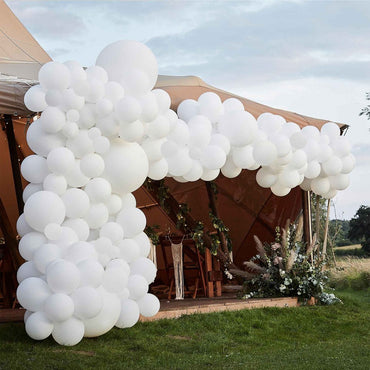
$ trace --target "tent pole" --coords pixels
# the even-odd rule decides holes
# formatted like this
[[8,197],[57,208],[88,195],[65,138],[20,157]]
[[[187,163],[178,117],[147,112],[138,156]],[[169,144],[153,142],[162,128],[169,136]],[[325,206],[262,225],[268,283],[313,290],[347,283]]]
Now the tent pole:
[[4,114],[5,127],[5,131],[7,136],[9,152],[11,161],[12,171],[14,184],[15,188],[18,207],[19,214],[23,213],[23,209],[24,205],[22,197],[23,190],[20,169],[19,161],[17,153],[17,146],[15,138],[12,119],[12,115]]
[[326,256],[327,243],[328,231],[329,224],[330,206],[330,199],[328,199],[327,202],[327,209],[325,227],[323,245],[323,249],[322,251],[323,255],[324,260]]
[[312,228],[311,223],[312,225],[311,212],[310,195],[310,191],[303,191],[302,189],[303,210],[304,220],[304,229],[305,241],[309,246],[312,242]]
[[315,226],[316,240],[319,245],[320,241],[320,196],[318,195],[316,195],[316,200],[315,215],[316,219],[315,220]]

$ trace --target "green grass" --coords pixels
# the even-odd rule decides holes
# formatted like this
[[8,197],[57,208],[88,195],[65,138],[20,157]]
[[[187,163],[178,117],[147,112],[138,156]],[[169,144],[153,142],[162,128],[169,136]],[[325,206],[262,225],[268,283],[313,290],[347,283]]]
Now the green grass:
[[22,324],[0,324],[0,369],[174,369],[203,369],[207,368],[220,369],[368,369],[370,360],[369,335],[370,331],[369,290],[357,291],[342,291],[337,295],[344,301],[343,305],[290,308],[270,308],[188,316],[175,320],[165,320],[149,323],[140,323],[131,329],[123,330],[114,329],[102,337],[91,339],[85,339],[75,347],[61,347],[54,343],[52,339],[36,342],[27,337]]

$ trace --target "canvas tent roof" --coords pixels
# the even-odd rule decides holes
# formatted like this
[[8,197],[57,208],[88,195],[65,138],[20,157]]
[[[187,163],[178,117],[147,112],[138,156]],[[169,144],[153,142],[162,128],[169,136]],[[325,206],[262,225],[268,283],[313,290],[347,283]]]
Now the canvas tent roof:
[[0,0],[0,113],[13,115],[26,116],[31,113],[26,108],[23,103],[23,98],[26,91],[33,85],[37,83],[38,72],[42,65],[52,59],[49,56],[27,30],[13,13],[3,0]]

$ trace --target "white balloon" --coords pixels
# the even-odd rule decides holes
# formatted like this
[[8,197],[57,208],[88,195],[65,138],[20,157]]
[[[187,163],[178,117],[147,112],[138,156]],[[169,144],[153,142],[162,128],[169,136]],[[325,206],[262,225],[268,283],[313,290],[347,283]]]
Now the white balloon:
[[22,213],[19,217],[16,224],[16,229],[18,234],[22,237],[33,230],[28,224],[25,219],[24,213]]
[[120,250],[120,256],[129,263],[130,263],[139,258],[140,256],[140,252],[141,252],[139,244],[133,239],[122,239],[118,244],[118,246]]
[[110,100],[113,104],[117,102],[119,100],[124,97],[124,90],[122,86],[118,83],[114,81],[110,81],[105,84],[105,97]]
[[226,160],[226,155],[224,151],[224,150],[217,146],[213,145],[208,145],[203,151],[203,153],[200,159],[200,161],[203,166],[204,167],[209,170],[214,170],[219,169],[225,164]]
[[355,157],[351,154],[350,154],[346,156],[342,158],[341,157],[342,163],[342,168],[341,172],[344,174],[349,174],[353,169],[355,165],[356,161]]
[[45,89],[57,89],[62,90],[69,87],[71,79],[71,74],[68,68],[63,64],[53,61],[52,61],[43,65],[40,69],[38,75],[39,80],[41,86]]
[[301,188],[305,191],[310,191],[311,189],[311,179],[306,178],[305,177],[303,181],[300,185]]
[[338,125],[332,122],[327,122],[327,123],[323,125],[321,129],[321,133],[329,136],[331,140],[337,137],[339,137],[340,133],[340,130]]
[[286,195],[290,192],[291,188],[282,186],[278,183],[277,183],[273,185],[272,184],[271,189],[272,193],[276,195],[277,196],[281,197]]
[[239,100],[235,98],[227,98],[223,103],[224,108],[225,112],[236,111],[242,111],[244,110],[244,106],[242,102]]
[[259,186],[263,187],[264,188],[268,188],[272,186],[276,183],[278,177],[267,169],[263,167],[259,169],[256,175],[256,180]]
[[59,175],[52,173],[48,175],[44,178],[43,184],[43,188],[44,190],[53,192],[57,194],[58,195],[62,195],[66,192],[67,188],[67,183],[66,179],[63,175]]
[[[109,151],[104,155],[105,167],[103,176],[111,183],[113,191],[118,194],[123,194],[131,192],[137,189],[142,185],[146,178],[148,173],[148,159],[143,149],[137,143],[128,143],[118,139],[112,141]],[[119,158],[125,158],[125,160],[116,160]]]
[[54,326],[52,322],[48,318],[44,312],[40,311],[31,313],[25,322],[25,329],[27,333],[32,339],[37,340],[41,340],[45,339],[52,333]]
[[340,173],[342,169],[342,162],[340,158],[336,156],[333,156],[326,161],[322,163],[322,168],[325,172],[327,175],[332,176],[336,175]]
[[229,154],[231,147],[230,142],[227,138],[227,137],[221,134],[216,133],[211,135],[210,145],[214,145],[220,147],[225,153],[227,155]]
[[63,202],[65,206],[66,212],[66,216],[70,218],[80,218],[84,217],[87,213],[89,209],[90,205],[90,201],[88,195],[81,189],[72,188],[68,189],[62,197]]
[[318,177],[321,171],[321,167],[318,161],[313,160],[313,161],[308,162],[306,171],[304,173],[305,177],[309,179],[312,179]]
[[118,242],[123,239],[124,233],[123,229],[121,225],[115,222],[108,222],[102,226],[99,233],[100,237],[105,237],[109,238],[112,242],[114,244]]
[[158,312],[160,308],[160,303],[157,297],[152,294],[148,293],[137,301],[140,311],[141,315],[145,317],[150,317],[155,316]]
[[74,311],[74,305],[73,301],[69,295],[62,293],[57,293],[53,294],[46,299],[44,305],[44,310],[47,316],[51,321],[58,322],[64,321],[68,319],[73,315]]
[[[109,80],[120,82],[124,87],[126,94],[131,95],[139,94],[152,89],[156,82],[158,74],[158,68],[155,56],[148,47],[141,43],[134,41],[122,40],[124,41],[118,41],[107,46],[103,49],[97,58],[96,65],[103,67],[108,73]],[[136,72],[141,72],[143,78],[145,77],[147,82],[143,88],[138,91],[136,84],[138,84],[139,76]],[[133,76],[137,78],[132,78]]]
[[277,151],[275,145],[269,141],[259,141],[253,148],[253,156],[256,162],[260,165],[262,165],[267,166],[271,164],[276,160],[277,156]]
[[73,292],[79,285],[80,281],[80,273],[77,267],[71,262],[64,260],[58,260],[48,265],[46,271],[46,276],[47,282],[50,288],[56,293],[64,293],[69,294]]
[[237,168],[244,169],[248,169],[250,170],[255,168],[256,162],[253,155],[253,146],[251,145],[246,145],[248,146],[238,147],[234,147],[231,152],[232,154],[231,158],[232,158],[234,164]]
[[285,169],[278,175],[278,183],[282,186],[288,188],[293,188],[299,185],[300,181],[300,176],[297,170],[293,170]]
[[141,140],[144,134],[144,127],[143,123],[139,120],[138,120],[131,123],[121,123],[119,127],[118,133],[120,138],[128,142],[136,142]]
[[219,118],[224,112],[224,107],[219,96],[215,93],[211,92],[206,92],[201,95],[198,99],[199,107],[199,113],[205,116],[210,119],[211,122],[213,123],[217,122]]
[[85,130],[80,130],[76,136],[67,140],[67,148],[71,150],[77,159],[78,158],[82,158],[86,155],[93,152],[94,151],[94,147],[93,142],[90,138],[88,134],[88,130],[83,129]]
[[40,85],[35,85],[28,89],[24,97],[24,101],[26,106],[30,111],[37,112],[43,111],[47,106],[47,104],[45,100],[45,93],[43,89],[42,89]]
[[148,283],[149,284],[150,284],[154,281],[156,274],[156,268],[152,261],[147,258],[141,257],[135,261],[130,265],[131,271],[131,275],[135,275],[136,274],[144,276]]
[[99,178],[94,178],[89,181],[86,185],[84,189],[85,193],[89,196],[90,201],[94,203],[104,202],[108,200],[111,194],[112,190],[110,183],[105,179],[101,177]]
[[160,139],[165,137],[169,134],[170,130],[170,122],[165,116],[161,115],[160,115],[152,121],[147,123],[146,128],[146,133],[150,138],[155,139]]
[[108,291],[114,293],[118,293],[122,291],[126,287],[128,279],[128,277],[125,270],[120,268],[107,268],[105,272],[104,271],[102,286]]
[[21,167],[21,171],[22,175],[28,182],[36,184],[42,183],[49,172],[45,158],[41,156],[37,155],[28,155],[22,162]]
[[75,159],[74,155],[72,151],[64,147],[60,147],[50,151],[47,157],[47,165],[50,171],[56,174],[61,174],[63,175],[68,173],[73,167],[75,163]]
[[344,190],[348,187],[350,183],[350,179],[348,174],[338,174],[334,176],[330,176],[329,179],[331,186],[335,190]]
[[70,246],[67,250],[64,258],[69,261],[74,263],[76,265],[81,262],[87,259],[97,259],[98,257],[97,253],[94,247],[91,243],[84,241],[78,241]]
[[33,228],[38,231],[43,232],[46,225],[50,223],[54,223],[61,224],[64,220],[66,213],[66,209],[64,204],[60,197],[54,193],[47,191],[40,191],[30,196],[30,197],[25,204],[24,208],[24,212],[25,218],[28,224]]
[[101,310],[98,315],[93,317],[94,318],[84,320],[85,331],[84,336],[87,337],[95,337],[104,334],[113,328],[119,317],[121,308],[121,304],[119,298],[114,294],[108,292],[101,288],[97,289],[101,292],[103,299],[103,306]]
[[149,255],[151,247],[151,242],[147,235],[146,236],[145,232],[141,232],[143,233],[140,233],[133,238],[138,244],[140,248],[140,253],[141,257],[146,257]]
[[116,102],[115,107],[115,111],[119,120],[128,123],[138,120],[142,112],[142,109],[140,104],[138,100],[131,96],[126,96]]
[[120,315],[115,325],[119,328],[129,328],[135,325],[139,319],[140,314],[140,310],[138,305],[134,300],[130,299],[122,299],[121,302],[121,308]]
[[204,181],[212,181],[217,178],[220,172],[220,169],[211,170],[207,169],[204,169],[201,178]]
[[122,206],[122,199],[116,194],[111,194],[111,195],[105,203],[106,206],[108,210],[110,216],[115,215],[121,210]]
[[108,210],[104,203],[94,203],[92,204],[91,204],[89,209],[87,213],[84,217],[85,221],[89,224],[90,229],[97,229],[101,227],[108,221],[109,215]]
[[171,99],[169,95],[165,90],[159,89],[154,89],[152,92],[154,95],[156,99],[160,113],[164,113],[168,110],[170,109],[171,103]]
[[234,178],[238,176],[241,172],[243,170],[235,165],[231,155],[228,155],[224,166],[221,169],[222,174],[226,177],[229,178]]
[[330,182],[328,178],[322,178],[318,177],[320,178],[316,178],[311,181],[311,188],[313,192],[319,195],[323,195],[327,193],[330,189]]
[[128,280],[127,287],[130,293],[129,298],[133,300],[138,300],[148,292],[148,283],[146,279],[141,275],[137,274],[133,274],[132,276],[131,274]]
[[47,243],[41,246],[34,252],[33,256],[33,260],[34,264],[36,267],[40,272],[40,273],[45,274],[48,264],[52,262],[61,257],[61,252],[59,248],[55,244],[51,244]]
[[92,287],[88,286],[83,286],[85,287],[78,288],[71,296],[75,307],[74,311],[74,315],[82,319],[88,319],[98,315],[101,310],[103,306],[103,299],[101,294],[97,290]]
[[103,173],[105,164],[104,165],[104,161],[100,155],[93,153],[89,153],[91,154],[88,154],[82,158],[80,164],[80,168],[82,172],[85,176],[90,178],[99,176]]
[[203,168],[201,164],[198,160],[193,160],[191,169],[186,173],[183,176],[186,181],[196,181],[200,179],[203,174]]
[[292,146],[296,149],[299,149],[304,148],[307,142],[307,138],[303,135],[301,131],[295,133],[293,133],[290,138],[290,142]]
[[52,149],[64,146],[65,142],[63,135],[59,134],[50,134],[46,132],[42,129],[42,123],[41,125],[42,117],[32,123],[28,128],[26,137],[27,139],[27,143],[31,150],[35,153],[46,157]]
[[31,277],[22,281],[19,285],[16,292],[17,298],[20,304],[26,309],[34,312],[43,310],[43,306],[45,301],[51,294],[50,288],[46,282],[40,278],[36,277]]
[[54,107],[48,106],[43,112],[41,116],[40,123],[43,130],[47,133],[54,134],[61,130],[65,124],[66,123],[66,119],[65,115],[63,111],[56,107]]
[[84,325],[82,321],[74,317],[72,317],[67,320],[59,323],[55,323],[54,328],[52,332],[52,335],[54,339],[58,344],[68,346],[73,346],[79,343],[82,339],[84,335]]
[[90,286],[95,288],[101,285],[104,273],[104,270],[102,266],[99,262],[95,260],[88,259],[80,262],[77,266],[80,272],[80,287],[85,286]]
[[43,190],[43,186],[44,185],[40,184],[29,183],[24,189],[23,191],[22,198],[24,202],[25,203],[26,203],[30,196],[37,192],[41,191]]
[[134,236],[140,233],[144,230],[146,223],[146,218],[144,214],[140,209],[136,208],[125,208],[120,212],[118,213],[116,221],[120,224],[123,230],[125,238],[135,237]]
[[177,113],[179,118],[184,121],[187,122],[194,116],[198,115],[199,113],[199,106],[198,102],[192,99],[187,99],[182,101],[179,105],[177,109]]
[[163,158],[161,159],[150,163],[149,166],[148,177],[151,179],[156,180],[160,180],[162,179],[167,175],[168,171],[168,162]]
[[17,272],[17,279],[18,283],[20,283],[24,280],[31,277],[40,277],[41,273],[40,272],[36,267],[33,261],[27,261],[20,266]]

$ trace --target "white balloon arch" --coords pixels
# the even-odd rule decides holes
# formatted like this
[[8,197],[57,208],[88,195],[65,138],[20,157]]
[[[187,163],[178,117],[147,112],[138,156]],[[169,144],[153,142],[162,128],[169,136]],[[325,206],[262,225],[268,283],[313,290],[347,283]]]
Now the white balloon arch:
[[147,258],[151,243],[144,232],[146,217],[137,207],[132,193],[142,185],[147,177],[156,180],[171,177],[180,182],[215,179],[220,173],[229,178],[237,177],[243,169],[258,170],[256,180],[261,187],[270,188],[276,196],[284,196],[297,185],[329,199],[349,185],[349,175],[355,163],[349,144],[334,123],[326,123],[321,130],[310,126],[303,128],[276,115],[264,113],[256,120],[237,99],[231,98],[221,102],[219,96],[211,92],[204,93],[198,100],[185,100],[179,105],[177,113],[170,109],[171,100],[166,91],[153,89],[158,75],[157,62],[152,52],[143,44],[133,41],[121,41],[108,45],[99,55],[95,65],[84,70],[77,62],[51,62],[44,65],[39,72],[39,85],[31,87],[25,96],[25,103],[29,110],[43,113],[28,129],[26,141],[35,154],[26,158],[21,165],[22,176],[31,183],[24,189],[25,212],[18,218],[17,229],[22,238],[19,245],[20,254],[27,261],[18,270],[17,277],[20,284],[17,291],[18,301],[26,309],[25,324],[28,335],[39,341],[51,335],[61,345],[76,345],[82,338],[102,335],[113,327],[126,328],[133,326],[141,315],[151,317],[159,311],[159,300],[147,290],[156,275],[155,265]]

